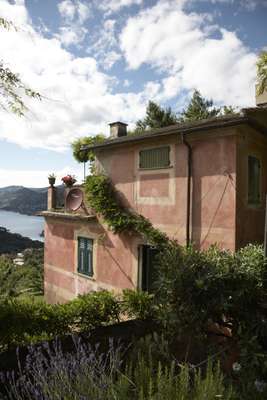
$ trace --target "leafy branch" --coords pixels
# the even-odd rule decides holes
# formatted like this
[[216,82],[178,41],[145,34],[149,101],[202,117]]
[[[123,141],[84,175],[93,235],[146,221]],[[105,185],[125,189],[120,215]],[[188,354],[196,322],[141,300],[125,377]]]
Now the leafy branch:
[[[9,111],[19,116],[23,116],[28,110],[28,108],[25,103],[23,96],[27,96],[29,98],[33,98],[41,100],[42,96],[39,92],[33,90],[29,87],[23,83],[18,74],[12,72],[9,68],[5,66],[2,60],[0,60],[0,108],[5,111]],[[17,29],[12,22],[0,17],[0,26],[8,30],[14,28],[17,32]]]
[[263,93],[267,88],[267,51],[263,51],[260,55],[257,64],[257,81],[258,79],[257,94],[259,95],[263,94]]

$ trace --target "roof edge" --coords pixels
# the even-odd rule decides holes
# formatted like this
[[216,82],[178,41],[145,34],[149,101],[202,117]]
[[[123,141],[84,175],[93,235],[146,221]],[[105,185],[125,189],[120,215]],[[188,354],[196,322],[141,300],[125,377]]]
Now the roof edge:
[[[126,136],[114,139],[108,139],[102,143],[90,146],[84,146],[84,150],[98,150],[109,147],[113,147],[129,143],[133,143],[154,138],[163,137],[177,133],[177,134],[181,133],[188,134],[196,132],[200,132],[211,129],[232,126],[241,125],[239,124],[249,123],[255,127],[261,124],[256,121],[252,121],[251,117],[244,115],[237,115],[230,118],[228,117],[224,117],[211,120],[204,120],[199,123],[192,125],[177,124],[162,128],[158,128],[149,132],[139,135],[134,135]],[[264,129],[262,126],[260,130]]]

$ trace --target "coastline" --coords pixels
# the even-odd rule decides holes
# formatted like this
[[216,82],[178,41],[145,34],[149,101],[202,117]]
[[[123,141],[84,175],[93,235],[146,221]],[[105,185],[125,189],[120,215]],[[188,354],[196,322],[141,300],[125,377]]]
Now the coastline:
[[17,233],[11,233],[7,228],[0,226],[0,255],[3,254],[17,253],[26,249],[33,248],[43,248],[44,245],[43,242],[36,240],[32,240]]
[[23,237],[28,238],[31,240],[35,240],[43,242],[43,238],[40,235],[44,229],[44,220],[41,216],[24,214],[17,212],[0,209],[0,225],[8,230],[12,233],[21,235]]

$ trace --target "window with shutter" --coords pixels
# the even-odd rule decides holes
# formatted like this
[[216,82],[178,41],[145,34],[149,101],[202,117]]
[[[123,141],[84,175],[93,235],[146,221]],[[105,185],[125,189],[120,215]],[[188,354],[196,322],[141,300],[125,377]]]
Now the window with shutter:
[[93,240],[91,239],[86,238],[82,237],[78,237],[78,272],[85,275],[89,276],[93,276]]
[[150,149],[142,150],[139,153],[139,168],[143,169],[147,169],[168,168],[170,165],[170,148],[169,146],[165,146],[163,147],[159,147]]
[[256,205],[261,203],[261,164],[259,159],[254,156],[248,156],[248,204],[252,205]]

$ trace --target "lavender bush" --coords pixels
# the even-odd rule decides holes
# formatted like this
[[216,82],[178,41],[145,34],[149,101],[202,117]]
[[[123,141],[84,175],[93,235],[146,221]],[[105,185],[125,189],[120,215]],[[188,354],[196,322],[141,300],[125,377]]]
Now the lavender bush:
[[24,368],[19,365],[19,373],[17,377],[15,374],[7,374],[2,380],[6,388],[6,399],[27,400],[76,400],[109,399],[114,386],[113,382],[117,373],[121,366],[122,358],[122,349],[118,345],[115,349],[111,340],[108,351],[104,354],[99,351],[98,345],[94,347],[88,344],[84,344],[79,340],[74,339],[75,343],[75,353],[64,353],[59,342],[55,341],[51,347],[47,343],[37,348],[30,348]]
[[154,353],[155,343],[145,342],[130,349],[134,355],[125,361],[125,350],[120,346],[115,346],[110,341],[108,351],[103,355],[98,346],[93,347],[76,340],[74,354],[64,354],[59,342],[55,342],[52,347],[45,345],[35,350],[31,350],[24,368],[20,367],[19,373],[17,377],[13,374],[3,377],[2,380],[6,388],[6,399],[11,400],[121,400],[129,399],[134,400],[213,400],[217,398],[227,400],[234,399],[231,388],[225,389],[223,382],[223,377],[218,366],[213,368],[210,362],[204,377],[198,369],[193,369],[187,365],[178,366],[175,360],[166,362],[168,356],[164,358],[163,362],[159,361],[163,347]]

